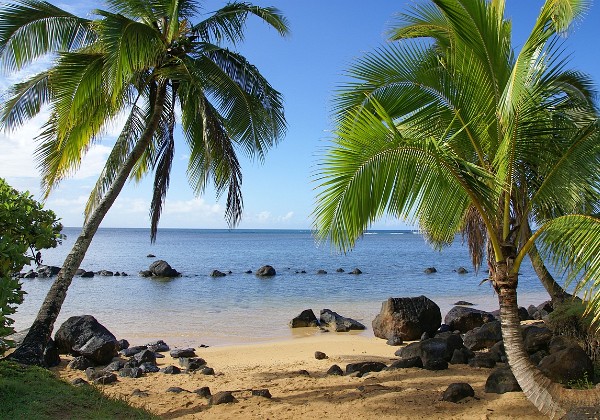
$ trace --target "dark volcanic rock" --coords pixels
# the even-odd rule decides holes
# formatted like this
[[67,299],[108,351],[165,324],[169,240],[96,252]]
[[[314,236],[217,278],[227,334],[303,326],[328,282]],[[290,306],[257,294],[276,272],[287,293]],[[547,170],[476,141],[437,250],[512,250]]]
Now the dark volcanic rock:
[[297,316],[290,321],[289,325],[291,328],[308,327],[315,327],[319,326],[319,322],[316,317],[312,309],[306,309]]
[[344,373],[342,369],[338,365],[334,365],[330,367],[327,372],[327,375],[330,375],[343,376]]
[[436,271],[438,270],[434,267],[429,267],[424,270],[425,275],[426,274],[430,274],[438,272]]
[[357,275],[362,274],[362,271],[358,268],[356,268],[352,270],[349,274]]
[[404,342],[404,341],[401,337],[394,335],[392,337],[388,338],[388,339],[386,342],[387,345],[394,346],[399,346],[403,344]]
[[171,267],[166,261],[162,260],[157,260],[150,265],[148,270],[155,276],[160,277],[176,277],[180,276],[180,273]]
[[99,365],[107,364],[117,355],[118,343],[115,339],[108,339],[105,337],[93,336],[82,347],[73,347],[73,352],[84,356],[96,364]]
[[44,360],[44,367],[54,367],[59,365],[61,360],[59,356],[58,349],[54,340],[50,339],[46,346],[44,350],[43,356]]
[[404,347],[397,350],[394,354],[399,357],[406,359],[414,357],[421,357],[421,342],[413,342],[415,343],[410,343]]
[[394,361],[391,365],[386,368],[386,370],[391,370],[407,368],[423,368],[423,363],[421,358],[417,356],[409,358],[404,358]]
[[455,302],[454,305],[457,306],[474,306],[474,304],[466,301],[458,300],[460,301]]
[[108,372],[112,372],[121,370],[124,366],[124,364],[122,361],[118,360],[116,360],[107,365],[103,370]]
[[145,362],[141,364],[140,364],[139,368],[145,373],[155,373],[160,371],[160,368],[155,364],[151,362]]
[[548,346],[550,341],[552,337],[552,333],[549,329],[545,327],[541,327],[530,325],[523,329],[523,337],[525,348],[530,355],[540,350],[548,350]]
[[205,367],[207,366],[200,368],[200,373],[202,373],[204,375],[214,375],[215,373],[214,369],[210,367]]
[[474,328],[479,327],[488,322],[494,321],[495,317],[490,313],[472,308],[460,306],[454,306],[444,318],[444,323],[448,325],[452,331],[458,330],[462,333],[466,333]]
[[327,271],[325,270],[321,269],[319,270],[318,270],[316,274],[322,275],[327,274]]
[[366,327],[359,322],[353,319],[344,317],[328,309],[324,309],[320,311],[320,323],[323,327],[336,332],[346,332],[352,330],[364,330]]
[[269,390],[265,388],[266,389],[253,389],[251,392],[253,396],[258,396],[270,399],[272,396]]
[[163,340],[158,340],[147,344],[146,347],[154,352],[167,352],[171,349],[170,348]]
[[226,275],[226,274],[218,270],[213,270],[210,274],[211,277],[225,277]]
[[425,340],[420,342],[420,356],[425,366],[428,360],[433,360],[442,359],[449,362],[453,356],[454,350],[463,348],[463,341],[459,334],[446,333],[439,334],[434,338]]
[[234,398],[234,397],[231,392],[227,391],[222,391],[215,394],[210,397],[209,404],[214,405],[216,405],[228,403],[234,403],[238,401]]
[[105,385],[116,382],[117,380],[117,375],[113,373],[104,373],[104,374],[94,379],[92,383],[97,384]]
[[80,276],[83,278],[91,278],[95,275],[93,271],[86,271]]
[[153,275],[151,271],[149,270],[143,270],[138,273],[140,277],[151,277]]
[[326,354],[322,352],[318,351],[316,351],[315,354],[315,359],[320,360],[326,359],[328,358]]
[[490,356],[492,356],[496,362],[505,362],[507,361],[506,354],[504,346],[503,341],[499,341],[490,348],[489,352]]
[[355,363],[347,364],[346,369],[346,375],[349,375],[353,373],[358,372],[358,376],[362,376],[370,372],[379,372],[386,368],[385,364],[381,362],[361,362]]
[[465,268],[461,266],[462,267],[460,267],[455,271],[459,274],[467,274],[468,272],[469,271],[465,269],[467,268]]
[[117,341],[119,351],[122,350],[128,349],[130,347],[130,343],[125,339],[121,339]]
[[424,332],[433,336],[441,324],[441,314],[439,306],[425,296],[418,297],[398,298],[390,298],[383,303],[380,312],[375,318],[372,323],[373,331],[375,336],[380,338],[389,339],[392,337],[398,337],[406,341],[419,339]]
[[465,398],[470,397],[474,397],[474,391],[472,387],[467,383],[451,383],[448,387],[444,392],[442,396],[442,400],[451,402],[456,403]]
[[170,351],[170,356],[174,358],[196,357],[196,354],[194,348],[186,348],[182,349],[174,349]]
[[273,267],[269,265],[265,265],[260,268],[256,271],[256,275],[262,277],[267,277],[274,276],[276,275],[276,271]]
[[133,357],[140,365],[144,363],[150,363],[155,364],[156,362],[156,356],[154,352],[150,350],[146,349],[147,350],[143,350],[140,352],[135,354]]
[[485,393],[491,393],[502,394],[508,392],[520,392],[521,389],[516,380],[512,372],[508,366],[504,367],[497,368],[491,373],[486,382],[485,387]]
[[206,361],[202,358],[198,357],[179,357],[179,365],[185,368],[189,370],[187,371],[193,371],[198,369],[206,365]]
[[[80,351],[89,358],[98,364],[103,364],[108,363],[117,352],[118,343],[114,335],[102,325],[92,315],[85,315],[71,317],[62,324],[55,335],[55,342],[58,349],[59,353],[72,353],[78,356]],[[111,354],[109,359],[107,354]]]
[[166,391],[167,392],[180,394],[178,393],[186,392],[190,392],[180,387],[169,387]]
[[132,346],[134,347],[129,347],[120,351],[120,355],[121,354],[126,357],[130,357],[144,350],[147,350],[147,346]]
[[79,386],[88,385],[89,383],[85,380],[82,378],[74,378],[70,383],[75,386]]
[[211,392],[209,387],[208,386],[204,386],[192,391],[201,397],[208,398],[211,396]]
[[169,365],[162,369],[161,370],[162,373],[167,374],[177,374],[181,373],[181,369],[178,367],[173,365]]
[[67,366],[68,368],[78,370],[84,370],[90,367],[94,367],[94,363],[85,357],[83,356],[77,356],[71,360]]
[[484,324],[480,327],[475,328],[464,335],[464,346],[473,351],[488,349],[498,342],[502,340],[502,335],[500,321],[493,321]]
[[577,345],[575,345],[555,352],[543,358],[538,366],[542,373],[554,381],[564,384],[580,380],[584,380],[587,377],[590,381],[594,376],[594,368],[593,363],[583,349]]
[[423,368],[427,370],[444,370],[448,368],[448,363],[446,360],[442,359],[431,359],[429,360],[423,364]]
[[488,368],[492,368],[496,366],[496,363],[494,358],[488,354],[477,354],[476,356],[469,361],[469,366],[473,367]]

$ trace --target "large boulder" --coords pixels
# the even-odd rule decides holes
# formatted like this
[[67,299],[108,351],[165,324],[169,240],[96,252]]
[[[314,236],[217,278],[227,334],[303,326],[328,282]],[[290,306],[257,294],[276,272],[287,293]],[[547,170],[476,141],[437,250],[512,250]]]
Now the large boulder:
[[533,325],[529,325],[523,329],[522,334],[524,342],[525,348],[529,354],[533,354],[541,350],[547,351],[549,346],[550,341],[553,335],[549,329],[545,327],[541,327]]
[[256,271],[256,275],[260,277],[269,277],[274,276],[276,275],[276,271],[273,267],[269,265],[265,265],[260,268]]
[[93,346],[99,346],[103,347],[102,354],[107,353],[116,354],[118,347],[118,342],[115,336],[105,327],[101,324],[91,315],[83,315],[81,316],[73,316],[66,320],[60,327],[56,333],[54,340],[59,353],[64,354],[71,353],[75,355],[79,355],[82,348],[86,352],[91,351],[92,343],[87,347],[84,346],[93,338],[95,338]]
[[498,342],[502,340],[501,326],[499,321],[495,321],[486,323],[479,327],[467,332],[464,336],[464,346],[473,351],[488,349]]
[[509,366],[497,368],[489,375],[485,385],[485,393],[491,393],[502,394],[508,392],[519,392],[521,389],[512,372]]
[[444,323],[448,325],[452,331],[459,330],[462,334],[475,328],[480,327],[484,324],[496,320],[494,316],[487,312],[472,308],[461,306],[454,306],[447,314],[444,319]]
[[162,260],[158,260],[149,265],[149,270],[154,276],[161,277],[177,277],[181,275],[181,274],[170,266],[166,261]]
[[328,309],[324,309],[320,311],[320,322],[321,326],[329,330],[337,332],[346,332],[352,330],[363,330],[367,328],[364,325],[357,321],[353,319],[344,317],[340,315],[335,312]]
[[425,296],[418,297],[396,298],[390,298],[383,302],[380,313],[376,316],[372,323],[373,331],[375,336],[380,338],[389,339],[393,337],[398,337],[405,341],[409,341],[419,339],[423,333],[427,333],[433,336],[441,324],[441,314],[439,306]]
[[588,380],[591,381],[594,376],[594,368],[593,363],[583,349],[577,345],[574,345],[555,352],[543,358],[538,366],[542,373],[554,381],[564,384],[568,384],[572,382]]
[[451,359],[455,350],[459,350],[463,348],[463,341],[459,334],[445,333],[432,338],[424,340],[420,342],[420,356],[424,365],[430,360],[444,360],[448,363]]
[[290,321],[289,325],[291,328],[308,327],[319,327],[319,322],[316,317],[312,309],[306,309],[297,316]]
[[108,364],[117,354],[119,345],[117,341],[108,339],[106,336],[92,336],[82,347],[73,347],[73,353],[80,354],[98,365]]

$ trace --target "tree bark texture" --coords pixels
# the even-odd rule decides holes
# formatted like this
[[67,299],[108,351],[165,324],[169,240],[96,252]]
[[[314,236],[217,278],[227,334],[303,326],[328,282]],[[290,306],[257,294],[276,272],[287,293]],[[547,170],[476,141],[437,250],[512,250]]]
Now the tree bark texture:
[[87,250],[101,222],[118,196],[129,176],[131,171],[150,143],[158,126],[165,102],[166,94],[166,85],[161,85],[155,101],[154,111],[142,135],[127,158],[123,166],[119,171],[113,183],[85,223],[79,236],[65,260],[40,309],[37,316],[24,340],[10,356],[10,359],[26,364],[44,366],[44,350],[49,340],[69,287],[76,272],[85,256]]

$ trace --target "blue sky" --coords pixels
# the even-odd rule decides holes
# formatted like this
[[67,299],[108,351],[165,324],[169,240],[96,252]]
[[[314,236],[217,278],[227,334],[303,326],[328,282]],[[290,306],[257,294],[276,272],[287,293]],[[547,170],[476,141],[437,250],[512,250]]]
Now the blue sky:
[[[264,164],[242,159],[243,171],[244,216],[239,228],[264,228],[303,229],[311,227],[311,213],[315,197],[313,177],[318,159],[329,139],[331,101],[336,87],[344,80],[343,73],[353,59],[385,42],[385,34],[396,13],[406,9],[410,2],[401,1],[377,0],[368,3],[343,0],[260,1],[254,3],[263,6],[272,5],[282,10],[290,22],[292,35],[284,39],[258,21],[251,20],[246,32],[246,42],[238,48],[284,96],[288,130],[286,138],[268,154]],[[225,228],[224,211],[224,198],[217,200],[211,189],[203,197],[195,197],[186,180],[187,151],[185,143],[179,138],[169,191],[160,227]],[[118,131],[116,126],[100,144],[91,149],[79,172],[55,189],[45,205],[57,213],[67,227],[82,225],[84,204]],[[33,140],[45,118],[41,116],[14,133],[0,133],[0,175],[16,188],[29,191],[39,198],[39,179],[32,155],[35,148]],[[566,41],[566,48],[571,54],[571,66],[591,75],[596,85],[600,84],[600,55],[597,50],[600,39],[600,5],[595,4]],[[150,178],[140,184],[128,183],[103,222],[103,227],[149,227],[148,211],[152,188]],[[515,47],[520,46],[526,37],[543,2],[539,0],[507,0],[507,14],[512,18]],[[76,4],[54,2],[59,6],[83,16],[103,4],[98,1],[81,1]],[[400,229],[408,227],[403,222],[392,218],[385,218],[372,227],[382,229]],[[4,89],[24,75],[1,75],[0,90]],[[222,1],[210,0],[203,3],[206,11],[214,10],[223,5]]]

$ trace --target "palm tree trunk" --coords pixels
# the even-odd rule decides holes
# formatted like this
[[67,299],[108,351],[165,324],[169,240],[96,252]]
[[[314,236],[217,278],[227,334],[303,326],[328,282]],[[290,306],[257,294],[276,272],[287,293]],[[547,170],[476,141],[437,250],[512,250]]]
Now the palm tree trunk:
[[65,260],[62,268],[50,289],[39,311],[37,316],[24,340],[9,357],[15,361],[26,364],[44,366],[44,349],[50,338],[56,320],[66,297],[67,291],[77,270],[85,256],[87,250],[101,222],[118,196],[135,164],[149,145],[158,126],[165,102],[166,94],[166,87],[162,84],[155,100],[154,110],[142,135],[119,171],[113,183],[85,223],[79,236]]
[[590,390],[580,390],[566,389],[561,385],[554,382],[545,376],[530,360],[524,345],[518,312],[517,293],[518,274],[510,274],[510,267],[504,262],[499,262],[494,264],[491,275],[493,283],[498,293],[503,341],[509,365],[517,381],[528,399],[540,412],[553,418],[559,418],[565,415],[568,410],[577,407],[596,407],[600,402],[600,390],[596,389]]

